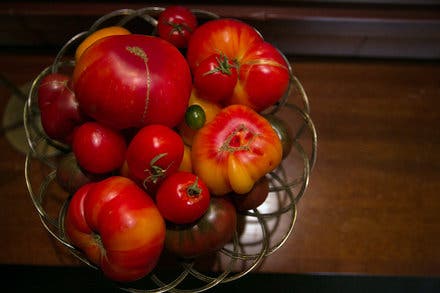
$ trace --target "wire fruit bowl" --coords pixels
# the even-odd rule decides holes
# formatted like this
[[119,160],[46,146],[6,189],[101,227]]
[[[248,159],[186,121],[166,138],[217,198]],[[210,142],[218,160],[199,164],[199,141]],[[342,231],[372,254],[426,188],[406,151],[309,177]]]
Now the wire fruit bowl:
[[[240,278],[260,266],[265,258],[277,251],[287,240],[292,233],[297,214],[296,206],[308,187],[310,174],[316,161],[317,135],[310,113],[308,98],[300,82],[293,74],[288,61],[291,77],[289,88],[280,102],[264,113],[288,122],[292,146],[288,155],[276,170],[267,174],[270,184],[269,194],[265,202],[255,209],[246,211],[237,212],[238,223],[233,240],[213,255],[189,260],[179,259],[165,252],[155,269],[142,280],[131,283],[116,284],[120,289],[130,292],[203,292],[219,284],[233,281]],[[29,147],[25,162],[25,177],[28,191],[44,227],[60,244],[68,249],[77,259],[94,269],[99,269],[69,242],[64,230],[64,218],[71,195],[59,186],[56,180],[57,166],[60,160],[71,152],[68,146],[51,139],[45,134],[41,126],[37,91],[41,81],[47,74],[74,70],[75,63],[69,54],[87,36],[98,29],[111,25],[141,27],[143,34],[155,34],[157,23],[157,16],[165,9],[160,7],[147,7],[138,10],[126,9],[114,11],[99,18],[89,29],[74,36],[60,49],[52,64],[42,71],[33,81],[23,113],[26,136]],[[220,17],[210,12],[199,10],[191,10],[202,22]]]

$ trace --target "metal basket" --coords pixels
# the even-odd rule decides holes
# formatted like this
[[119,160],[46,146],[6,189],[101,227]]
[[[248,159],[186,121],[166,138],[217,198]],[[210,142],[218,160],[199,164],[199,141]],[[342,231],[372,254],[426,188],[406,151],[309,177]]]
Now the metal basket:
[[[238,213],[239,225],[232,241],[215,254],[215,263],[206,264],[203,259],[185,260],[169,257],[164,261],[160,261],[155,270],[139,282],[115,285],[127,292],[200,292],[205,291],[221,283],[231,282],[245,275],[260,266],[265,258],[272,254],[284,244],[292,233],[297,213],[296,207],[308,186],[310,174],[316,161],[317,143],[317,134],[310,115],[308,98],[300,82],[293,74],[289,64],[291,79],[289,88],[282,100],[267,112],[288,122],[293,143],[291,151],[278,168],[267,175],[270,180],[270,193],[265,202],[256,209]],[[42,79],[49,73],[67,71],[71,71],[75,65],[74,61],[65,56],[82,40],[95,30],[110,25],[128,26],[134,22],[141,22],[147,25],[143,33],[154,34],[157,23],[156,18],[164,8],[156,7],[148,7],[137,10],[127,9],[118,10],[105,15],[97,20],[89,29],[74,36],[60,49],[53,63],[39,74],[33,82],[23,111],[25,129],[29,150],[25,162],[25,177],[28,191],[45,229],[77,258],[94,269],[99,269],[89,262],[84,255],[71,244],[65,235],[63,220],[71,196],[55,182],[57,162],[70,151],[68,147],[47,137],[42,129],[37,102],[37,89]],[[197,17],[203,21],[218,18],[215,14],[200,10],[193,10]]]

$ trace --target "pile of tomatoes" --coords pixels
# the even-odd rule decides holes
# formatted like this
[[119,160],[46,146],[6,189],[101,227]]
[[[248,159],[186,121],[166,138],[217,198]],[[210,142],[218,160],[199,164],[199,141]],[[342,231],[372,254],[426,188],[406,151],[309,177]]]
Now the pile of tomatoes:
[[38,98],[42,125],[48,137],[68,145],[72,151],[59,161],[57,173],[58,183],[72,195],[65,219],[66,234],[73,245],[83,252],[90,261],[100,267],[106,276],[116,281],[132,281],[143,277],[154,269],[164,249],[180,257],[192,258],[218,250],[232,239],[237,223],[237,210],[254,209],[264,201],[269,191],[269,184],[265,175],[279,166],[286,153],[286,136],[280,135],[285,125],[281,123],[275,124],[261,112],[279,102],[288,89],[290,78],[289,67],[282,55],[251,26],[235,19],[217,19],[198,24],[195,15],[185,7],[169,6],[158,17],[157,34],[153,36],[132,33],[125,28],[116,26],[104,28],[92,33],[76,48],[74,74],[50,73],[39,83]]

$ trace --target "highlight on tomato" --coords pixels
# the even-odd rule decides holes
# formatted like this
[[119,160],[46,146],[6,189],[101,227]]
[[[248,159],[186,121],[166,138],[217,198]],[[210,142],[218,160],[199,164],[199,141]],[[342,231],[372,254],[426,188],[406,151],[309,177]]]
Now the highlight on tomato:
[[280,139],[268,121],[262,116],[247,106],[241,105],[232,105],[222,109],[211,122],[199,130],[193,141],[191,154],[193,170],[205,183],[213,195],[224,195],[232,191],[239,194],[243,194],[249,192],[260,178],[277,167],[281,163],[283,150]]
[[105,276],[116,281],[127,282],[137,280],[145,276],[154,269],[163,250],[165,238],[165,223],[151,198],[135,183],[128,178],[117,176],[113,176],[98,182],[85,184],[75,193],[69,203],[65,219],[65,231],[72,244],[85,254],[91,262],[101,268]]
[[204,66],[205,60],[214,54],[220,54],[226,57],[234,63],[238,69],[238,78],[231,95],[225,99],[225,105],[238,104],[247,105],[256,111],[260,112],[275,104],[283,97],[288,90],[290,82],[291,73],[285,58],[274,46],[269,43],[264,41],[263,37],[251,26],[239,20],[223,18],[209,21],[199,26],[193,34],[189,42],[187,52],[187,59],[193,74],[197,72],[201,66]]

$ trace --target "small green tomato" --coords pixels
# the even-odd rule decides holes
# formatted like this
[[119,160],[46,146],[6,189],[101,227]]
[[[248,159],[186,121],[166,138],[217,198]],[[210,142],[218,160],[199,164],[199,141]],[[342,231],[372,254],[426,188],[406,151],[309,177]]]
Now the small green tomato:
[[185,114],[185,121],[188,126],[192,129],[196,130],[202,128],[206,121],[206,116],[204,111],[202,107],[196,104],[195,104],[188,107]]

